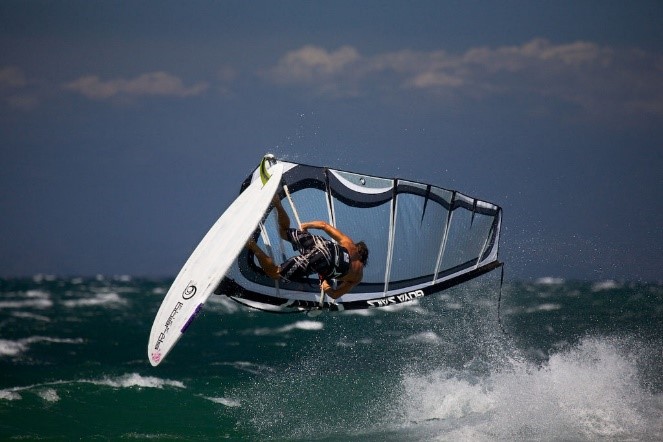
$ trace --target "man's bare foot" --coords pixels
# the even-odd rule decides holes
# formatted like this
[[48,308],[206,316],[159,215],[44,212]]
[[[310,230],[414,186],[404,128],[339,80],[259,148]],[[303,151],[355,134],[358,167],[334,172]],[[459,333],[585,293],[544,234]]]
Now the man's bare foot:
[[257,252],[255,251],[261,251],[253,238],[251,238],[247,241],[246,246],[248,248],[255,253]]

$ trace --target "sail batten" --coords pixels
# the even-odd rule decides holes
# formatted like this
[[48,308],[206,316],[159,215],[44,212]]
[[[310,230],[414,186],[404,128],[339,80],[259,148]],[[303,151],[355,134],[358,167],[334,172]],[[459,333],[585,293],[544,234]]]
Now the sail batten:
[[[449,234],[449,230],[452,220],[454,211],[449,210],[447,214],[447,218],[444,227],[444,231],[440,245],[437,259],[433,281],[431,281],[431,284],[434,284],[437,279],[440,268],[446,247],[447,242]],[[451,198],[451,207],[453,204],[456,194],[457,193],[453,192]]]
[[328,175],[329,171],[325,168],[325,184],[326,200],[328,212],[328,220],[329,224],[335,227],[336,223],[334,213],[333,201],[331,197],[331,192],[329,184],[329,179]]
[[391,269],[393,257],[393,253],[395,230],[396,217],[397,213],[398,205],[398,199],[395,192],[397,187],[394,183],[393,191],[394,189],[394,196],[391,203],[390,208],[389,242],[387,251],[386,268],[384,282],[384,293],[387,293],[389,285]]

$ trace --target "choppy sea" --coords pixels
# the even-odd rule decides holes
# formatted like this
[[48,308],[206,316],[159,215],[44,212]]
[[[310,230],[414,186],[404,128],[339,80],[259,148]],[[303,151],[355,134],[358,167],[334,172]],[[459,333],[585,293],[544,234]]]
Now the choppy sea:
[[221,296],[212,296],[201,313],[165,361],[155,369],[148,363],[146,345],[153,319],[171,281],[125,277],[67,278],[40,275],[29,279],[0,279],[0,440],[195,440],[362,441],[663,440],[663,285],[609,281],[583,282],[548,278],[527,282],[505,282],[501,297],[501,327],[496,316],[500,277],[493,272],[480,280],[394,308],[331,314],[310,318],[303,314],[277,315],[247,309]]

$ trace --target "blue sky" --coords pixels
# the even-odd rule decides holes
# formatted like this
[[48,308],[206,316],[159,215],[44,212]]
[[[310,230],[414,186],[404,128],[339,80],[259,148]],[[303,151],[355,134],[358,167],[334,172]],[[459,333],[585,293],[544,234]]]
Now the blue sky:
[[495,202],[505,208],[501,258],[507,262],[507,276],[518,278],[556,277],[594,279],[663,280],[663,16],[661,1],[403,1],[399,2],[225,1],[3,1],[0,5],[0,117],[2,173],[0,177],[0,277],[44,273],[67,275],[122,274],[157,276],[175,275],[204,232],[236,196],[241,182],[266,151],[289,160],[429,182]]

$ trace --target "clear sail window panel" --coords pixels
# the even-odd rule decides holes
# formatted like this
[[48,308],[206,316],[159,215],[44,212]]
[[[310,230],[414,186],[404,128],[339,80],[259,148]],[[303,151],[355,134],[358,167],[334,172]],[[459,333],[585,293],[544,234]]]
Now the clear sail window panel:
[[368,264],[364,269],[363,283],[384,283],[390,224],[390,202],[369,208],[359,208],[350,206],[334,198],[334,210],[337,228],[352,238],[354,242],[364,241],[369,249],[369,259]]
[[399,194],[397,198],[397,214],[395,224],[395,229],[392,264],[390,274],[390,283],[408,280],[424,275],[433,275],[440,245],[444,231],[447,217],[447,210],[441,205],[418,195],[408,194]]
[[485,245],[493,223],[494,217],[475,213],[472,220],[472,211],[458,207],[454,212],[452,221],[449,229],[449,233],[447,243],[441,265],[440,271],[442,272],[477,260]]

